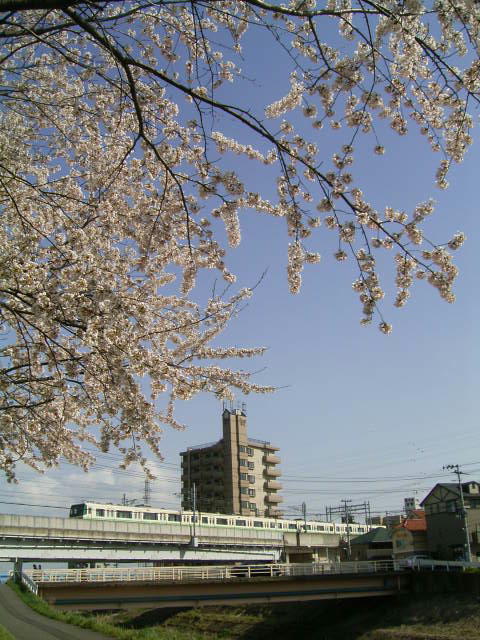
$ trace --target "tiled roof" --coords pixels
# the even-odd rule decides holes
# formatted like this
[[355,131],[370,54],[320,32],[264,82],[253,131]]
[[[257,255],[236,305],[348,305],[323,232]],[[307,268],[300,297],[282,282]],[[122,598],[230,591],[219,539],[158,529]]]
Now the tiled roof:
[[402,528],[411,531],[426,531],[427,528],[425,516],[425,511],[422,509],[415,509],[409,511],[408,517],[403,520],[395,529],[400,529]]
[[391,532],[383,527],[378,527],[362,535],[354,537],[351,541],[351,545],[359,545],[380,542],[391,542]]

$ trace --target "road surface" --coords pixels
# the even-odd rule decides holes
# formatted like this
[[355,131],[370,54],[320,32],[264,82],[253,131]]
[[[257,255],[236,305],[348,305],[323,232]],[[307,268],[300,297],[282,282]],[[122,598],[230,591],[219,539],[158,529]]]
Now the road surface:
[[107,640],[107,636],[48,618],[37,613],[28,606],[5,584],[0,584],[0,623],[18,640]]

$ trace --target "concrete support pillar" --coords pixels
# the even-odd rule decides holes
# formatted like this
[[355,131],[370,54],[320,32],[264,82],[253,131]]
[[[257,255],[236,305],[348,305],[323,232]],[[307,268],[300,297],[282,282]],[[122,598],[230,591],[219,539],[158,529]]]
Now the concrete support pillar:
[[18,583],[21,583],[21,578],[23,570],[23,559],[16,558],[14,562],[14,581]]

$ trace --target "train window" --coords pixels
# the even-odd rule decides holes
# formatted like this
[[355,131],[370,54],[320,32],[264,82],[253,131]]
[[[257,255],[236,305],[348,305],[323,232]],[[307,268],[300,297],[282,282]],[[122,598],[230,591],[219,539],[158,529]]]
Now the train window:
[[216,524],[224,525],[228,525],[228,519],[224,518],[216,518]]
[[259,521],[254,521],[253,524],[254,527],[263,528],[263,522]]
[[283,528],[283,524],[280,522],[278,522],[277,525],[278,528],[281,529]]
[[168,516],[168,521],[171,522],[181,522],[181,518],[180,514],[174,513],[169,513]]
[[289,524],[288,527],[291,530],[296,530],[297,527],[296,524]]
[[198,521],[198,517],[197,515],[193,515],[191,518],[191,522],[194,523],[198,523],[199,519]]
[[208,517],[204,516],[202,516],[201,519],[202,524],[208,524]]
[[235,523],[236,526],[246,526],[246,520],[236,520]]
[[103,509],[96,509],[96,516],[99,517],[105,517],[105,510]]
[[306,530],[311,530],[312,526],[311,528],[311,525],[307,525],[309,524],[305,525]]
[[270,522],[269,524],[270,528],[276,528],[276,523],[274,522]]
[[88,514],[91,514],[92,513],[92,509],[89,507],[87,510]]
[[119,518],[132,518],[132,512],[130,511],[117,511],[116,513],[116,517]]
[[325,528],[324,525],[318,525],[317,528],[318,531],[324,531]]
[[158,515],[157,513],[145,512],[143,514],[143,519],[146,520],[158,520]]

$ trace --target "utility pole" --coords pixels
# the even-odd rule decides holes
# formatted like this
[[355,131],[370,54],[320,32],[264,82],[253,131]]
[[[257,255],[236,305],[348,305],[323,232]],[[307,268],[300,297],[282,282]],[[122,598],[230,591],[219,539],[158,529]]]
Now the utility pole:
[[306,502],[302,502],[302,513],[304,521],[304,530],[307,531],[307,507]]
[[350,522],[349,503],[353,502],[351,500],[344,499],[340,501],[344,504],[344,516],[346,524],[347,549],[348,558],[351,559],[351,551],[350,528]]
[[193,532],[191,543],[193,547],[198,547],[198,541],[196,535],[196,522],[197,518],[196,503],[196,483],[194,482],[192,486],[192,499],[193,505],[192,530],[192,534]]
[[471,551],[469,535],[468,524],[467,511],[466,511],[463,493],[463,489],[461,481],[461,475],[463,475],[463,472],[461,472],[458,464],[451,464],[443,466],[443,469],[451,471],[457,475],[461,506],[461,514],[463,521],[463,526],[465,534],[465,551],[464,555],[467,562],[471,562]]
[[150,506],[151,488],[150,480],[147,475],[147,477],[145,477],[144,488],[144,492],[143,501],[145,505],[146,506]]

